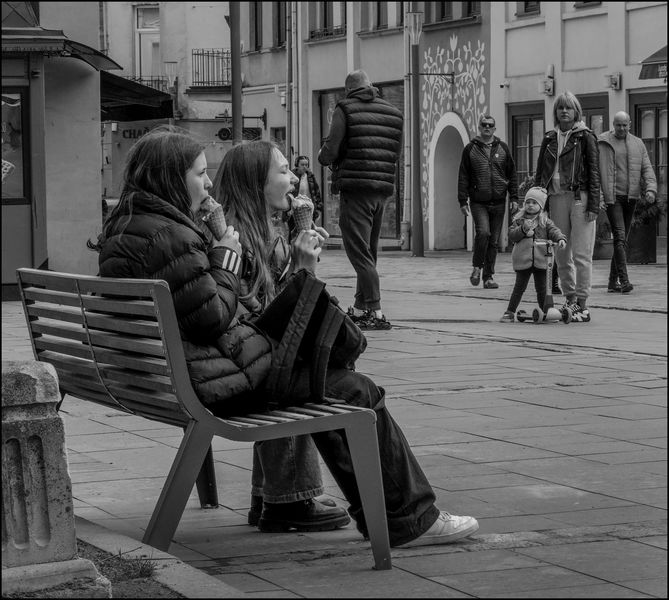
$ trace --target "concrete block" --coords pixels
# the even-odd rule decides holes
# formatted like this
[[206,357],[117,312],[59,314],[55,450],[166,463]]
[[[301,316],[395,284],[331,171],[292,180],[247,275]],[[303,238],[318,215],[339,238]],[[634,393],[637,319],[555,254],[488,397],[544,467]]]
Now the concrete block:
[[15,593],[35,592],[48,589],[49,598],[111,598],[111,585],[108,579],[98,575],[97,569],[91,561],[86,559],[76,558],[77,559],[6,568],[2,567],[2,585],[3,593]]
[[63,424],[55,409],[60,397],[56,372],[50,364],[33,361],[2,361],[2,471],[3,507],[2,568],[11,567],[70,560],[76,557],[76,545],[71,483],[67,464]]

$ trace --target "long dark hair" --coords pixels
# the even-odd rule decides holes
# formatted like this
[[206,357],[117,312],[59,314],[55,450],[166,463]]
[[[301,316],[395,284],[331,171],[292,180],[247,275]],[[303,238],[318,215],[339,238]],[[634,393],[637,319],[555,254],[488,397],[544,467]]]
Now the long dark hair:
[[186,183],[186,174],[196,159],[204,151],[204,145],[196,140],[184,130],[177,127],[165,125],[156,128],[144,135],[133,145],[128,154],[123,175],[123,186],[119,202],[108,216],[103,227],[103,231],[96,244],[89,240],[86,246],[99,251],[107,238],[112,226],[122,218],[129,220],[135,195],[139,193],[151,194],[170,204],[192,219],[191,202]]
[[275,286],[270,265],[274,239],[277,234],[272,225],[272,209],[269,205],[265,196],[264,189],[268,176],[276,144],[266,141],[254,141],[236,145],[226,153],[214,178],[211,194],[223,207],[226,217],[226,222],[238,231],[241,244],[254,261],[248,294],[242,300],[256,296],[264,299],[265,303],[271,300],[275,294]]

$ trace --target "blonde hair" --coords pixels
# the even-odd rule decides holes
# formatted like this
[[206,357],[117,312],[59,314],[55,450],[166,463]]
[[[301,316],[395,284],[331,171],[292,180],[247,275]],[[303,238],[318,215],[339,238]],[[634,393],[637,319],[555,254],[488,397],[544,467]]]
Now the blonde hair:
[[562,107],[573,108],[575,112],[575,117],[574,122],[576,123],[582,120],[583,111],[580,103],[576,96],[571,91],[565,91],[557,96],[553,106],[554,125],[558,125],[559,119],[557,115],[558,107]]

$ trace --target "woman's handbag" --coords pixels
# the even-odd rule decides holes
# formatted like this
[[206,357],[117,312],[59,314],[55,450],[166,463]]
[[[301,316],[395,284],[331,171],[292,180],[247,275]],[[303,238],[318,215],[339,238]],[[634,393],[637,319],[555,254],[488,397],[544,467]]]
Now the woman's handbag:
[[256,327],[279,343],[273,352],[270,371],[266,381],[266,388],[273,404],[282,405],[286,400],[295,361],[298,356],[310,364],[310,387],[313,401],[323,401],[326,375],[328,367],[354,369],[354,363],[366,348],[367,340],[362,332],[339,306],[337,299],[325,290],[325,284],[304,268],[290,276],[285,286],[269,305],[252,323]]

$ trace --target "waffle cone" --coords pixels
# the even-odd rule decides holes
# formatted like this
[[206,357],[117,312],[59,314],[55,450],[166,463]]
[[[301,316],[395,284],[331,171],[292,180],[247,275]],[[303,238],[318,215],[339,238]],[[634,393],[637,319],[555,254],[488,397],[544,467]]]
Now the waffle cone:
[[313,206],[309,206],[308,204],[304,204],[293,208],[292,212],[294,221],[295,221],[296,231],[306,230],[311,229],[313,221]]
[[203,219],[203,220],[211,232],[217,240],[221,240],[227,228],[227,226],[223,209],[221,205],[217,203],[217,205],[212,212],[208,213]]

